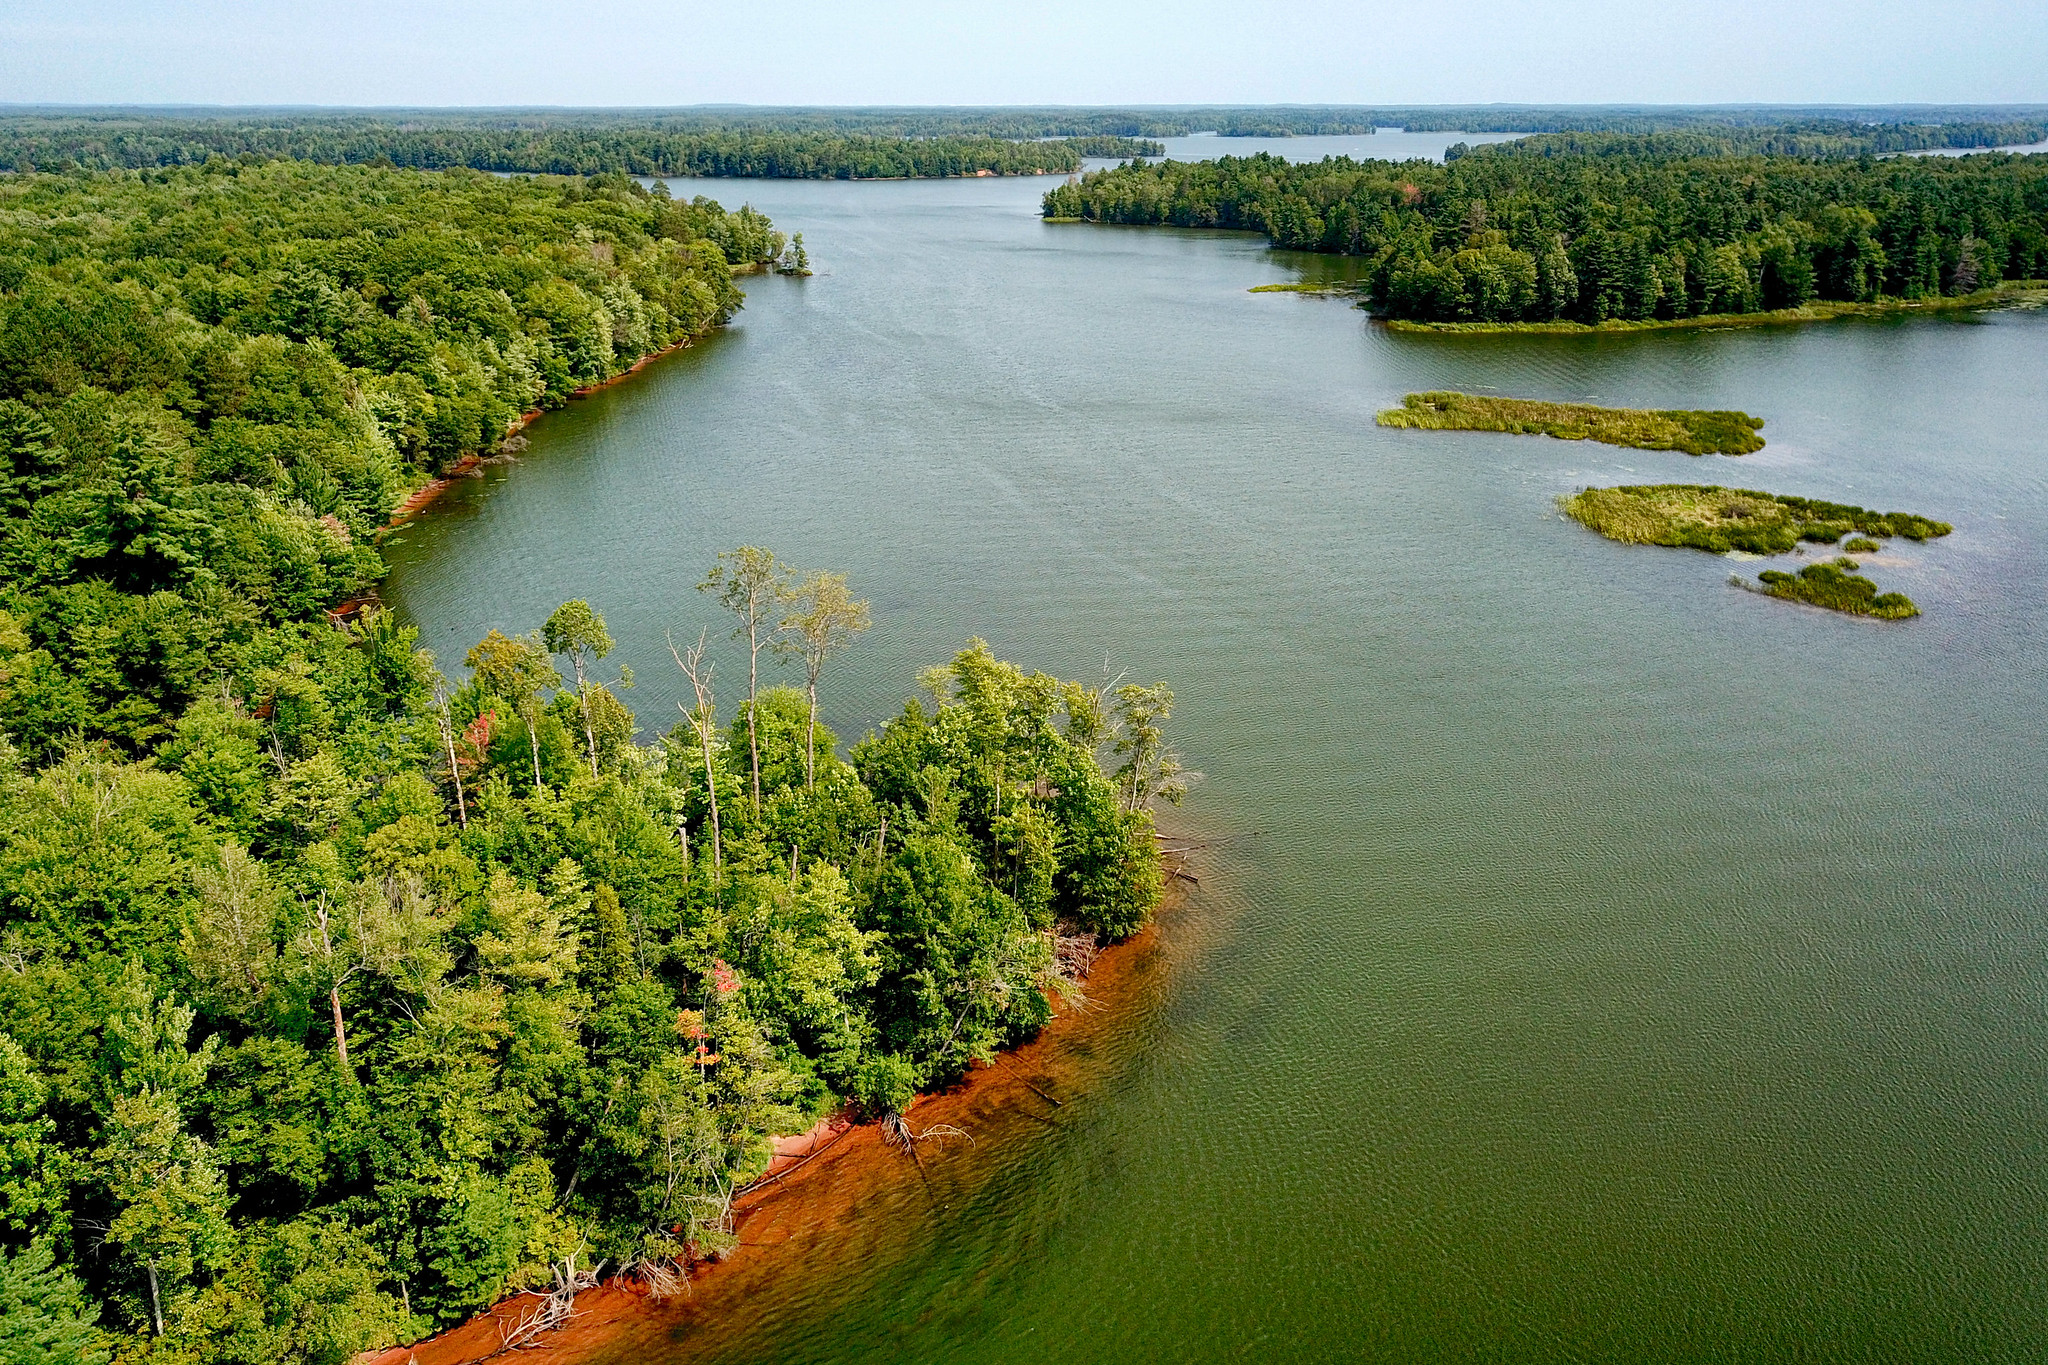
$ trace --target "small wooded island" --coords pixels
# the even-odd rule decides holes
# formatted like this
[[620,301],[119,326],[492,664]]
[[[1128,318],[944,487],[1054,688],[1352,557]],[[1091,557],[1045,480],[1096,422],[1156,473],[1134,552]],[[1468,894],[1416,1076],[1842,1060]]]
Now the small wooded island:
[[[1782,554],[1795,549],[1801,541],[1832,545],[1853,531],[1862,534],[1850,547],[1876,551],[1875,537],[1898,537],[1917,542],[1950,534],[1951,525],[1914,514],[1873,512],[1853,505],[1709,485],[1672,484],[1585,489],[1558,502],[1565,514],[1607,537],[1623,543],[1695,548],[1716,553]],[[1873,581],[1852,572],[1859,564],[1845,556],[1828,563],[1808,566],[1795,574],[1770,569],[1759,575],[1767,594],[1853,614],[1897,620],[1919,614],[1916,606],[1901,593],[1879,593]]]
[[1653,450],[1680,450],[1692,455],[1716,454],[1739,455],[1762,449],[1765,443],[1758,433],[1765,421],[1738,411],[1638,410],[1493,397],[1442,391],[1407,394],[1401,408],[1381,411],[1376,419],[1380,426],[1441,430],[1463,430],[1545,435],[1564,440],[1589,439],[1606,444]]

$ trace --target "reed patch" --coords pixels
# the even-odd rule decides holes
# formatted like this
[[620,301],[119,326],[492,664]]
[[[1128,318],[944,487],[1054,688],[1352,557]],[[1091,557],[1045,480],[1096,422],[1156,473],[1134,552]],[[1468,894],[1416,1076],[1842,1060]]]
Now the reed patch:
[[1670,484],[1585,489],[1559,502],[1565,514],[1609,538],[1626,543],[1695,548],[1716,553],[1739,551],[1761,554],[1787,553],[1803,541],[1833,545],[1852,532],[1867,537],[1900,537],[1918,542],[1950,534],[1951,525],[1912,513],[1877,511],[1815,499],[1709,485]]
[[1905,619],[1919,614],[1919,610],[1909,597],[1899,592],[1879,592],[1876,582],[1853,571],[1859,567],[1854,560],[1843,557],[1832,561],[1805,566],[1795,573],[1766,569],[1759,576],[1764,594],[1842,612],[1890,620]]
[[[1915,514],[1877,511],[1814,499],[1708,485],[1675,484],[1584,489],[1558,502],[1565,515],[1621,543],[1693,548],[1718,553],[1780,554],[1793,550],[1802,541],[1832,545],[1854,531],[1847,548],[1866,553],[1880,548],[1874,537],[1898,537],[1918,542],[1950,534],[1951,525]],[[1852,614],[1896,621],[1920,614],[1916,605],[1901,592],[1880,592],[1874,581],[1855,572],[1859,563],[1845,556],[1790,572],[1763,570],[1758,587],[1735,575],[1733,583],[1770,596]]]
[[1465,430],[1544,435],[1565,440],[1588,439],[1611,445],[1653,450],[1679,450],[1692,455],[1710,454],[1739,455],[1762,449],[1764,420],[1736,410],[1642,410],[1473,395],[1456,392],[1428,392],[1407,394],[1401,407],[1380,412],[1376,421],[1384,427],[1436,430]]

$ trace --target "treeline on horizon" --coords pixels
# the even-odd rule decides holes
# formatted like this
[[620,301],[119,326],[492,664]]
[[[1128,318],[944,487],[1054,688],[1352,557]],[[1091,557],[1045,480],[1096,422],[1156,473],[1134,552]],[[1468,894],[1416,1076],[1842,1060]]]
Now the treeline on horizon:
[[[1784,128],[1813,124],[1923,131],[1931,139],[1978,136],[1983,130],[2012,133],[2048,127],[2048,105],[1615,105],[1593,106],[1492,104],[1419,106],[1270,105],[1264,106],[918,106],[907,107],[695,106],[668,108],[368,108],[0,105],[0,120],[54,125],[151,123],[276,125],[288,122],[372,122],[398,127],[543,131],[555,129],[628,129],[683,133],[747,131],[827,133],[909,138],[952,136],[1040,139],[1095,135],[1154,138],[1212,132],[1227,136],[1288,136],[1371,133],[1376,129],[1531,133],[1582,132],[1650,133],[1691,127]],[[1935,140],[1921,145],[1979,145]]]
[[[1865,122],[1811,118],[1764,123],[1701,123],[1669,127],[1547,131],[1488,147],[1490,155],[1695,157],[1757,155],[1815,158],[1859,158],[1938,150],[1965,152],[2027,146],[2048,140],[2048,120],[1967,121],[1939,125]],[[1445,160],[1455,160],[1474,151],[1468,144],[1458,143],[1446,148]]]
[[292,115],[270,118],[199,119],[120,116],[0,116],[0,169],[134,169],[203,164],[213,158],[252,160],[297,159],[329,164],[373,164],[432,170],[458,168],[508,173],[826,179],[927,178],[1068,173],[1079,169],[1084,158],[1121,158],[1159,154],[1158,143],[1102,134],[1044,141],[1016,141],[983,134],[912,136],[854,131],[676,126],[620,120],[504,126],[457,120]]
[[1163,687],[1086,687],[1008,666],[974,640],[849,755],[816,719],[832,660],[867,627],[867,609],[838,574],[794,571],[760,548],[706,556],[706,593],[674,608],[677,636],[738,626],[737,678],[681,647],[683,714],[665,734],[640,728],[602,615],[583,602],[490,632],[445,670],[388,614],[329,615],[380,576],[374,537],[405,490],[460,456],[497,449],[510,420],[733,315],[733,270],[776,260],[783,238],[762,215],[652,194],[621,175],[580,181],[218,160],[201,168],[0,178],[0,1360],[218,1365],[347,1361],[364,1348],[419,1338],[517,1289],[629,1265],[662,1284],[729,1244],[732,1197],[768,1161],[770,1133],[797,1131],[842,1101],[880,1115],[1041,1025],[1098,944],[1140,927],[1162,889],[1149,807],[1185,781],[1160,733],[1173,699]]
[[2028,144],[2048,138],[2048,111],[2030,107],[1609,107],[1459,106],[1404,108],[1279,106],[1166,109],[1008,109],[332,110],[18,108],[0,112],[0,170],[148,168],[201,163],[215,157],[550,174],[794,178],[901,178],[1070,173],[1085,159],[1160,155],[1156,139],[1199,132],[1266,137],[1372,133],[1375,129],[1646,136],[1684,130],[1698,133],[1700,151],[1846,156]]
[[1373,308],[1392,319],[1477,322],[1651,320],[1796,308],[1816,299],[1863,303],[1972,294],[2005,281],[2048,277],[2048,157],[1989,154],[1958,158],[1853,158],[1699,154],[1697,131],[1646,137],[1577,135],[1474,149],[1445,163],[1330,160],[1299,165],[1268,155],[1194,163],[1128,164],[1058,187],[1043,200],[1046,216],[1098,222],[1253,230],[1284,248],[1364,257],[1363,286]]

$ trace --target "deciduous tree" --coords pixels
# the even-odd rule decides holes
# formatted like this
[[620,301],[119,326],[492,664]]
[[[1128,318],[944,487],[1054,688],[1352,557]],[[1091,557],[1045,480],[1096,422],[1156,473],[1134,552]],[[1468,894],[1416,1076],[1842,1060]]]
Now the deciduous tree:
[[823,571],[809,573],[787,591],[788,610],[779,627],[778,647],[800,659],[805,669],[809,713],[806,736],[806,786],[814,786],[816,770],[815,741],[819,677],[829,655],[845,649],[871,625],[867,600],[852,598],[845,575]]
[[536,789],[542,785],[539,742],[536,731],[543,693],[560,686],[561,679],[551,663],[552,653],[538,634],[514,639],[494,628],[469,652],[466,661],[487,689],[511,704],[526,726],[532,762],[533,780]]

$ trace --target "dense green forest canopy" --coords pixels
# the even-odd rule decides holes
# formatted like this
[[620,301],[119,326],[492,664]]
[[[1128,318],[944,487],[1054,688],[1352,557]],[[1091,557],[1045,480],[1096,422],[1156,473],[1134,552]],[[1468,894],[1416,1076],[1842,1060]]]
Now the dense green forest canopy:
[[1971,294],[2007,280],[2048,278],[2048,157],[1988,153],[1955,159],[1693,155],[1691,134],[1673,135],[1682,145],[1618,134],[1560,145],[1484,147],[1446,163],[1357,161],[1341,157],[1301,165],[1268,155],[1194,163],[1125,164],[1056,188],[1043,201],[1047,217],[1261,231],[1281,247],[1367,257],[1364,284],[1374,307],[1390,317],[1424,320],[1514,321],[1682,318],[1796,307],[1812,299],[1859,301]]
[[[742,304],[731,272],[777,259],[786,244],[762,214],[651,194],[625,178],[550,181],[277,163],[251,168],[218,161],[202,169],[0,179],[0,399],[8,400],[21,519],[4,552],[47,582],[111,573],[154,587],[163,566],[201,553],[156,530],[151,553],[87,546],[73,475],[136,467],[135,479],[194,475],[208,507],[190,511],[216,530],[247,517],[285,517],[302,505],[358,542],[423,475],[498,443],[512,417],[617,373],[641,356],[720,325]],[[61,449],[23,467],[27,447]],[[53,560],[56,545],[76,545],[79,559]],[[56,502],[27,496],[34,491],[62,491]]]
[[1088,688],[1003,664],[977,641],[922,679],[923,694],[847,752],[817,720],[820,678],[869,618],[840,575],[794,572],[763,549],[720,555],[699,599],[677,607],[679,637],[715,620],[761,648],[759,694],[684,649],[686,714],[664,735],[636,723],[602,615],[583,602],[487,634],[449,674],[388,614],[328,612],[378,578],[374,535],[401,493],[449,460],[497,446],[509,419],[731,316],[734,270],[775,259],[784,243],[761,215],[651,194],[621,176],[565,181],[220,160],[199,168],[0,180],[0,1354],[12,1361],[329,1362],[457,1320],[564,1261],[673,1268],[725,1244],[733,1192],[765,1164],[769,1140],[843,1101],[880,1114],[1039,1026],[1066,991],[1077,947],[1133,933],[1161,895],[1149,807],[1185,782],[1160,732],[1173,700],[1164,687]]
[[7,968],[0,976],[0,1275],[24,1275],[53,1257],[58,1271],[29,1312],[56,1328],[101,1324],[127,1360],[342,1362],[362,1347],[415,1338],[548,1276],[566,1258],[669,1269],[729,1244],[731,1199],[767,1163],[769,1134],[800,1130],[842,1098],[877,1114],[1037,1030],[1075,982],[1065,945],[1127,935],[1148,918],[1161,888],[1147,803],[1174,775],[1158,739],[1165,689],[1092,690],[999,663],[978,641],[926,679],[930,692],[842,758],[796,688],[775,687],[723,714],[709,701],[667,735],[643,746],[612,682],[575,678],[576,650],[608,653],[602,618],[573,602],[532,635],[489,634],[472,653],[473,679],[455,686],[391,622],[227,632],[207,658],[212,674],[165,741],[141,757],[87,742],[40,766],[0,748],[0,923]]
[[380,164],[422,169],[468,168],[499,172],[582,175],[621,171],[632,175],[830,179],[907,178],[1062,173],[1078,170],[1084,157],[1128,157],[1159,153],[1158,143],[1104,134],[1068,139],[1016,141],[974,132],[918,137],[860,131],[676,125],[631,120],[491,123],[466,120],[294,115],[205,119],[129,116],[20,116],[0,118],[0,169],[58,168],[133,169],[200,164],[214,157],[247,160],[300,159],[332,164]]

